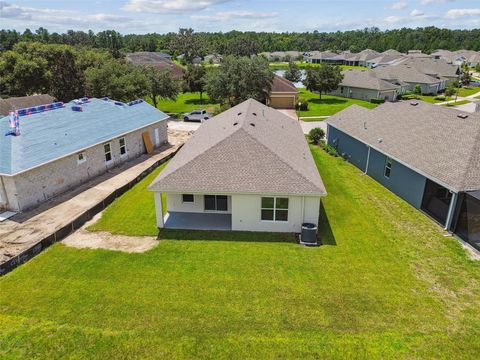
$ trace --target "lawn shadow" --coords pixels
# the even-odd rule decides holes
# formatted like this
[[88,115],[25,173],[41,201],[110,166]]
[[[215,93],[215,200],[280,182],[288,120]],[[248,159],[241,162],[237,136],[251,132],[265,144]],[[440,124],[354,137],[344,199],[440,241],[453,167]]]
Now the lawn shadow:
[[336,246],[337,244],[333,233],[329,222],[328,216],[326,212],[324,207],[323,202],[321,202],[320,207],[319,230],[319,241],[320,239],[322,245],[329,245]]
[[224,241],[247,242],[260,242],[283,243],[296,243],[296,239],[294,233],[282,233],[260,232],[234,231],[187,230],[175,229],[164,229],[159,230],[158,236],[158,240],[172,240],[195,241]]
[[331,105],[335,105],[344,104],[348,102],[348,99],[328,98],[324,98],[320,99],[316,98],[312,98],[307,101],[310,103],[319,104],[324,105],[322,104]]
[[201,99],[203,100],[197,99],[189,99],[184,101],[185,104],[202,105],[217,105],[214,103],[210,102],[210,100],[206,99]]

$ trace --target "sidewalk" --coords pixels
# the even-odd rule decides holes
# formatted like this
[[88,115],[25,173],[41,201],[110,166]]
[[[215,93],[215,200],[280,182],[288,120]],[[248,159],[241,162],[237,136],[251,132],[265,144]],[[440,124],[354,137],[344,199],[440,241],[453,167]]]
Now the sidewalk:
[[[0,223],[0,275],[7,271],[7,261],[10,268],[24,262],[54,242],[58,241],[80,227],[140,179],[144,177],[159,165],[173,155],[187,139],[190,133],[178,134],[173,138],[172,144],[165,145],[150,155],[145,154],[92,180],[69,192],[59,196],[44,204],[33,211],[19,214],[10,219]],[[169,140],[172,135],[169,131]]]

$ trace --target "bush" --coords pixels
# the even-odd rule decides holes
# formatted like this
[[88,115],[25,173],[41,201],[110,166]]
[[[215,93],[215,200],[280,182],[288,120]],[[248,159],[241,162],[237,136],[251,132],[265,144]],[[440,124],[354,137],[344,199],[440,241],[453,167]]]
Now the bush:
[[324,141],[320,141],[320,145],[322,149],[330,155],[335,156],[333,157],[338,157],[339,155],[336,149],[333,147],[329,145]]
[[308,101],[306,100],[299,100],[299,101],[296,105],[296,110],[303,111],[307,111],[309,106]]
[[312,143],[317,144],[322,140],[324,139],[325,135],[325,133],[323,129],[319,128],[313,128],[309,133],[309,138]]
[[433,98],[436,100],[445,101],[446,99],[447,98],[443,95],[439,95]]
[[383,99],[376,98],[372,98],[371,100],[370,98],[370,102],[374,104],[381,104],[385,102],[385,100]]
[[228,103],[224,103],[226,104],[222,104],[220,107],[216,107],[214,113],[215,116],[231,108],[231,107]]

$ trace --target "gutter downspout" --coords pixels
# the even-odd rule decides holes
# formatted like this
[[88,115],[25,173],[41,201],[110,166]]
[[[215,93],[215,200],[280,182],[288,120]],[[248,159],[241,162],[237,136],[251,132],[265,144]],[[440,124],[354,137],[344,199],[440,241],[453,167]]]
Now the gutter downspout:
[[371,148],[372,147],[368,146],[368,150],[366,163],[366,167],[364,172],[365,176],[368,172],[369,163],[370,155]]
[[303,197],[302,195],[302,214],[301,212],[302,225],[305,221],[304,216],[305,198],[304,195]]
[[452,224],[453,218],[458,196],[458,193],[452,192],[452,198],[450,204],[444,229],[445,230],[449,231]]

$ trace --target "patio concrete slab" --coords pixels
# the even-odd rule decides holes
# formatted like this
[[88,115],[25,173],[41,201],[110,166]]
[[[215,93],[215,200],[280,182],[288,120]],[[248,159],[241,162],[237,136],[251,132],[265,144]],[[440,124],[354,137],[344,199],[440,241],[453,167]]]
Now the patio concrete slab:
[[205,230],[232,230],[232,223],[231,214],[205,213],[197,213],[175,212],[168,212],[164,219],[164,227],[171,229]]

